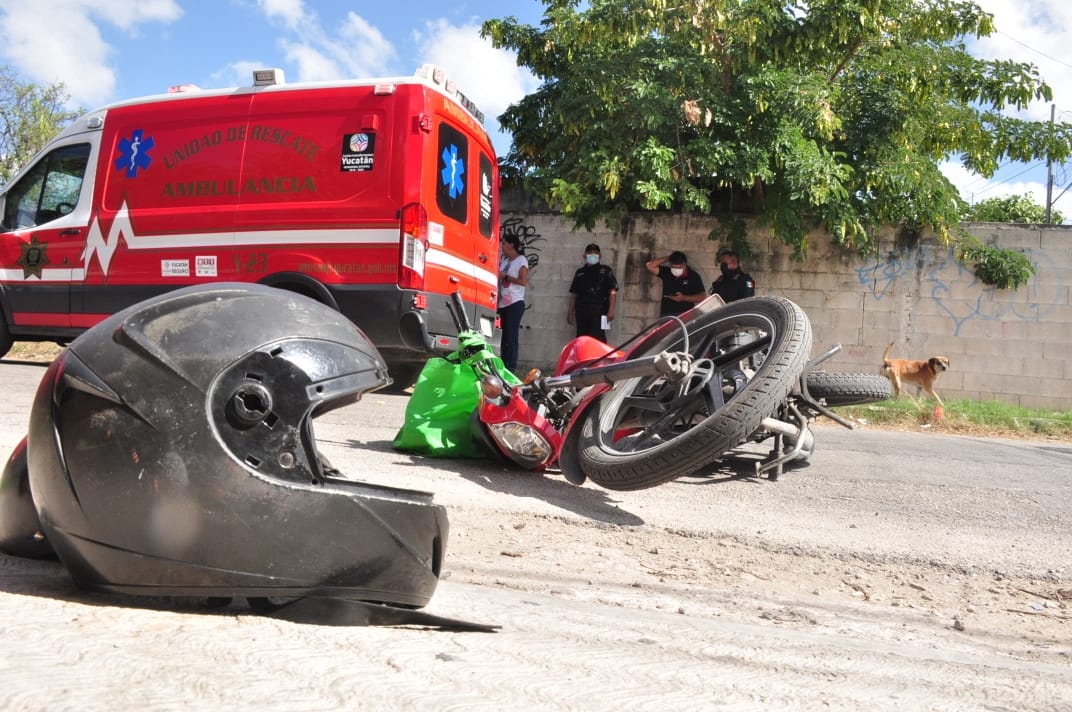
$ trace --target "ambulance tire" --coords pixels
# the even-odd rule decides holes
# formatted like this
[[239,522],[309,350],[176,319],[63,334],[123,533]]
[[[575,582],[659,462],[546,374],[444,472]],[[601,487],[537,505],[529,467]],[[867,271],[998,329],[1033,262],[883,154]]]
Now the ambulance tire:
[[401,394],[415,384],[423,367],[423,364],[401,363],[403,364],[388,364],[388,373],[394,382],[380,390],[385,393]]
[[2,312],[0,312],[0,358],[3,358],[10,350],[13,345],[14,341],[10,333]]

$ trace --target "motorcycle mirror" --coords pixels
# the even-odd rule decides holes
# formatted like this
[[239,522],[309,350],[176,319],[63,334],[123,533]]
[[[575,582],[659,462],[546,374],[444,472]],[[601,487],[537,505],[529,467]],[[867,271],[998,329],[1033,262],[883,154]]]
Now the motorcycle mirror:
[[485,375],[481,380],[480,386],[483,396],[490,399],[498,399],[503,393],[504,384],[500,378],[494,375]]

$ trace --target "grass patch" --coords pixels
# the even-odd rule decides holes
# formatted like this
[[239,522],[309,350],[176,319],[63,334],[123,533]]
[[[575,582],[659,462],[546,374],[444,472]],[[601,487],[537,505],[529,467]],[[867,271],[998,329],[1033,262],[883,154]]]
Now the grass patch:
[[998,401],[948,400],[940,411],[935,408],[936,404],[928,399],[915,401],[902,397],[868,405],[838,408],[836,412],[844,417],[873,427],[912,430],[926,429],[946,433],[1017,438],[1040,438],[1072,441],[1072,410],[1064,411],[1026,408]]
[[4,358],[7,360],[51,362],[62,351],[62,347],[54,342],[30,342],[16,341]]

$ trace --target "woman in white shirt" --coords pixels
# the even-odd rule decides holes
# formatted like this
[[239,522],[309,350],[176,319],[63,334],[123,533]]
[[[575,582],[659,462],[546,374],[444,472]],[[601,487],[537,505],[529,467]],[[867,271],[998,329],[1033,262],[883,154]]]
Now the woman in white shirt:
[[515,371],[517,364],[519,335],[521,322],[525,308],[525,291],[528,275],[528,262],[524,255],[524,250],[517,235],[506,235],[502,240],[503,258],[500,263],[500,285],[498,307],[501,329],[501,358],[504,364],[510,371]]

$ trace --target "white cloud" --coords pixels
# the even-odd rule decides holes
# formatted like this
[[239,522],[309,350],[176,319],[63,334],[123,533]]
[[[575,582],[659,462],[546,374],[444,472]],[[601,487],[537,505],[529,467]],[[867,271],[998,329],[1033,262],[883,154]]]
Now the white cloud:
[[274,65],[258,61],[243,60],[231,63],[221,70],[212,74],[213,87],[230,87],[249,86],[252,82],[253,70],[268,68]]
[[[179,19],[183,13],[181,8],[175,0],[52,0],[46,4],[64,7],[81,7],[87,13],[101,18],[125,31],[136,33],[138,25],[147,22],[173,22]],[[42,3],[36,2],[32,4],[40,11]]]
[[[288,63],[295,66],[294,81],[308,81],[412,74],[421,64],[431,63],[442,67],[458,86],[485,114],[485,126],[492,135],[499,153],[505,152],[510,140],[499,131],[497,117],[511,104],[536,87],[537,83],[530,73],[518,67],[514,54],[493,48],[490,42],[481,38],[478,24],[456,26],[442,19],[426,23],[422,30],[414,33],[412,46],[422,48],[413,66],[400,67],[397,49],[372,23],[354,12],[348,12],[338,28],[328,31],[315,14],[306,11],[301,0],[259,0],[259,7],[269,19],[284,22],[288,35],[278,41]],[[251,63],[231,65],[247,74]]]
[[[1053,102],[1057,108],[1057,113],[1068,112],[1065,121],[1072,113],[1072,65],[1061,57],[1068,58],[1068,48],[1072,42],[1072,4],[1050,0],[982,0],[978,2],[984,10],[993,14],[997,31],[992,36],[970,44],[969,49],[976,56],[987,59],[1007,59],[1034,64],[1038,70],[1040,78],[1050,85],[1054,93]],[[1050,120],[1050,102],[1040,101],[1030,106],[1023,116],[1036,120]]]
[[379,30],[364,19],[350,11],[339,33],[339,41],[333,45],[340,56],[346,60],[344,64],[350,72],[349,77],[378,76],[394,73],[391,68],[397,57],[395,49]]
[[296,65],[295,81],[314,81],[389,75],[389,69],[396,56],[394,47],[375,26],[354,12],[347,12],[340,26],[332,31],[326,30],[317,14],[305,10],[302,0],[258,0],[258,5],[269,20],[282,22],[289,34],[277,41],[287,61]]
[[297,66],[296,81],[315,81],[335,79],[340,78],[341,74],[340,68],[335,61],[313,46],[303,43],[293,43],[287,40],[283,40],[279,43],[284,50],[286,60]]
[[172,0],[71,0],[0,0],[0,36],[5,37],[1,50],[7,62],[21,75],[38,84],[64,83],[73,105],[95,106],[111,98],[116,84],[114,68],[110,65],[111,47],[102,40],[97,21],[105,21],[128,33],[136,33],[138,24],[149,22],[173,22],[182,15],[181,8]]
[[[1035,65],[1042,80],[1049,84],[1053,92],[1053,102],[1035,101],[1021,113],[1008,110],[1007,114],[1034,121],[1049,121],[1054,106],[1057,121],[1072,121],[1072,65],[1060,58],[1068,56],[1068,47],[1072,45],[1072,5],[1059,0],[976,0],[981,7],[994,16],[996,32],[989,37],[967,43],[968,51],[978,58],[992,60],[1011,60]],[[1029,194],[1038,205],[1046,205],[1047,176],[1044,160],[1030,164],[1008,163],[993,178],[988,179],[969,173],[958,164],[942,165],[943,172],[958,188],[963,198],[971,204],[990,198]],[[1068,180],[1062,166],[1055,166],[1053,196],[1055,201]]]
[[257,0],[257,4],[269,19],[282,21],[290,29],[298,29],[307,19],[303,0]]
[[1029,180],[1015,180],[1016,177],[1001,181],[988,180],[966,170],[962,165],[950,162],[939,166],[942,172],[958,190],[965,201],[972,205],[987,199],[1028,194],[1038,205],[1045,205],[1046,195],[1046,183]]
[[448,77],[454,79],[460,91],[468,96],[485,115],[485,126],[492,135],[498,154],[504,154],[510,143],[509,138],[500,132],[497,117],[510,105],[518,101],[538,86],[537,80],[528,70],[517,66],[516,57],[513,53],[494,48],[490,41],[480,38],[480,25],[472,24],[457,26],[442,19],[426,23],[422,31],[415,33],[414,45],[423,48],[419,63],[431,63],[442,67]]

